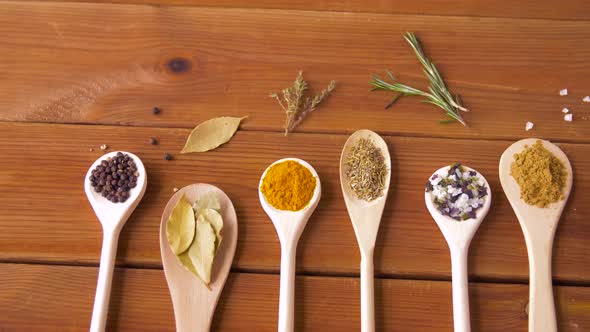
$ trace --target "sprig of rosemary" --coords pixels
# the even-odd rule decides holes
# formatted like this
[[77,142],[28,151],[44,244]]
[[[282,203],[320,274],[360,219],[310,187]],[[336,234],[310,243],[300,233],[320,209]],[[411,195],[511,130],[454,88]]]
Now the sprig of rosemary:
[[384,90],[398,92],[393,99],[386,107],[386,109],[392,106],[400,96],[421,96],[425,98],[424,102],[433,104],[443,109],[451,119],[442,121],[440,123],[447,123],[457,121],[467,127],[467,124],[460,114],[460,111],[466,112],[470,111],[463,106],[459,95],[453,96],[449,91],[443,79],[434,65],[426,56],[417,37],[412,32],[407,32],[404,36],[405,40],[410,44],[424,68],[423,69],[430,82],[429,92],[425,92],[401,83],[396,80],[389,70],[385,71],[393,83],[386,82],[373,74],[373,79],[370,83],[373,87],[372,91],[379,90]]
[[312,98],[303,96],[308,87],[307,83],[303,78],[302,71],[300,71],[292,86],[284,89],[279,93],[271,93],[269,96],[276,99],[279,104],[286,114],[286,118],[284,126],[285,130],[285,136],[296,128],[304,119],[308,114],[316,110],[317,106],[330,95],[335,88],[336,82],[332,80],[327,88],[323,90]]

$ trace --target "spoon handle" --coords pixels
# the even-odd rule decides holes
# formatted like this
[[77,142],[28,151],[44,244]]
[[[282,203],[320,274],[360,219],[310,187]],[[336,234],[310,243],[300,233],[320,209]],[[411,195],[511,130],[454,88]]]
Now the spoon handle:
[[557,331],[556,317],[552,286],[551,266],[552,244],[552,238],[547,241],[527,239],[527,247],[529,258],[530,279],[529,296],[529,332],[553,332]]
[[293,244],[292,246],[282,246],[281,253],[280,284],[279,315],[278,328],[278,332],[292,332],[294,329],[294,299],[295,277],[295,268],[297,244]]
[[117,230],[107,230],[103,229],[103,240],[97,286],[90,328],[90,332],[101,332],[105,331],[106,320],[108,312],[113,272],[117,248],[119,233]]
[[367,253],[363,252],[361,254],[361,332],[375,332],[374,306],[374,277],[373,256],[372,252]]
[[470,332],[470,315],[468,289],[467,253],[468,253],[467,249],[464,249],[456,247],[451,247],[452,280],[453,313],[454,325],[454,332]]

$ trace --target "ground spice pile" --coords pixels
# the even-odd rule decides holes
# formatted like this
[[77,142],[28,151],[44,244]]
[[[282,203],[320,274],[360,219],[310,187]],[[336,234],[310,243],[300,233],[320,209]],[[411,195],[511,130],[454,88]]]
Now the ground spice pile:
[[527,204],[545,208],[550,204],[564,199],[563,189],[567,175],[565,168],[561,161],[545,148],[539,139],[533,146],[528,146],[520,153],[514,155],[514,160],[511,165],[511,175],[519,185],[521,190],[521,197]]
[[288,160],[271,166],[263,179],[260,189],[269,204],[275,208],[281,210],[298,211],[304,208],[309,203],[313,196],[316,185],[316,180],[310,170],[296,161]]

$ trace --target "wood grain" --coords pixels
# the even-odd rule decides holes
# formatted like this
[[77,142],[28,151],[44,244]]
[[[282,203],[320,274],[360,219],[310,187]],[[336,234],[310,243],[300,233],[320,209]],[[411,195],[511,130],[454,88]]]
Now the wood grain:
[[[517,2],[505,0],[472,1],[448,0],[443,2],[435,0],[411,1],[353,0],[303,0],[299,1],[277,0],[256,0],[250,1],[228,0],[109,0],[108,3],[125,3],[163,5],[176,5],[235,8],[293,9],[302,10],[360,12],[400,14],[453,15],[457,16],[531,18],[544,18],[569,20],[578,19],[590,19],[590,3],[580,0],[571,0],[563,1],[558,4],[551,0],[522,0]],[[100,1],[78,0],[66,0],[77,2],[102,2]]]
[[[0,325],[3,331],[87,331],[92,303],[92,294],[97,272],[97,268],[1,264],[0,269]],[[376,319],[379,331],[452,331],[452,311],[450,282],[400,280],[376,280]],[[175,331],[172,307],[162,270],[116,269],[108,326],[108,331]],[[347,331],[356,330],[359,325],[359,279],[349,278],[311,277],[297,277],[296,296],[296,330],[301,331]],[[235,274],[230,275],[214,317],[213,331],[276,331],[279,279],[277,275]],[[527,285],[482,284],[472,283],[470,287],[472,322],[475,331],[526,331],[527,320],[525,309],[528,298]],[[590,329],[590,289],[581,287],[555,287],[560,331],[585,331]],[[54,310],[57,303],[61,310]]]
[[[284,157],[299,157],[313,165],[322,180],[322,199],[299,241],[298,272],[357,275],[360,259],[354,233],[344,205],[338,178],[338,160],[346,135],[295,134],[286,138],[278,133],[239,131],[231,142],[217,150],[203,154],[174,155],[173,161],[163,161],[163,153],[180,151],[190,130],[100,126],[0,123],[0,144],[4,158],[0,159],[0,230],[0,260],[81,263],[97,264],[100,251],[100,226],[84,196],[82,188],[87,167],[102,153],[97,147],[105,142],[113,150],[125,150],[137,154],[145,164],[149,177],[146,195],[123,229],[118,252],[118,264],[161,267],[158,241],[159,221],[173,188],[199,182],[214,184],[226,192],[236,207],[240,232],[234,268],[278,272],[280,247],[272,224],[263,211],[257,197],[258,177],[271,162]],[[392,184],[376,244],[375,267],[377,276],[406,276],[450,279],[450,263],[447,245],[423,203],[423,184],[435,169],[459,160],[481,172],[492,186],[494,201],[490,212],[475,236],[470,252],[469,271],[472,278],[489,280],[526,281],[528,277],[527,253],[520,227],[500,187],[497,170],[500,155],[512,142],[386,137],[392,157]],[[590,226],[586,217],[590,212],[588,203],[589,174],[583,171],[590,167],[590,145],[560,144],[572,162],[575,176],[574,189],[557,231],[554,252],[554,278],[559,281],[589,283],[590,269],[586,258],[590,256]],[[149,145],[149,137],[159,137],[160,145]]]
[[[570,21],[406,15],[282,10],[263,10],[71,3],[0,2],[0,120],[7,120],[150,126],[192,127],[200,121],[222,115],[251,116],[244,126],[246,130],[280,131],[284,114],[267,93],[286,87],[300,69],[304,70],[313,90],[321,89],[332,79],[339,81],[334,95],[300,127],[301,132],[348,133],[360,128],[370,128],[386,134],[462,138],[514,139],[534,135],[561,141],[590,142],[590,105],[581,101],[590,87],[589,45],[590,25],[585,21]],[[370,73],[383,74],[388,67],[404,82],[424,89],[426,81],[417,60],[402,37],[404,31],[414,31],[423,40],[427,54],[435,61],[454,92],[461,93],[471,112],[465,116],[471,127],[437,124],[444,117],[440,109],[420,103],[416,98],[403,98],[389,112],[383,109],[393,95],[369,91]],[[481,6],[471,2],[464,4],[478,10],[490,6],[501,10],[534,12],[549,5],[529,6],[531,0],[513,5],[495,6],[504,2],[497,0]],[[590,3],[566,1],[549,9],[555,13],[565,10],[588,16]],[[564,122],[561,110],[565,105],[574,111],[574,123]],[[149,110],[156,105],[164,109],[160,116],[153,116]],[[524,132],[526,121],[535,122],[534,132]],[[569,88],[570,96],[559,98],[558,89]],[[383,7],[397,7],[380,1]],[[22,17],[27,17],[27,25],[22,25]]]

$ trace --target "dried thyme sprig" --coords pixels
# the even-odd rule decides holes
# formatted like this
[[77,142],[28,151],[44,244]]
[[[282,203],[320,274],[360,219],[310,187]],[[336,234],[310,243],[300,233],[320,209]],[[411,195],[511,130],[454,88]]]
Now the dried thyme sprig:
[[323,90],[318,94],[312,98],[308,97],[307,98],[301,111],[298,115],[296,120],[293,123],[290,129],[290,132],[299,125],[307,115],[315,110],[319,104],[331,94],[335,87],[336,83],[333,79],[327,88]]
[[310,97],[304,98],[304,94],[308,87],[307,83],[303,78],[302,72],[300,70],[297,77],[292,86],[284,89],[279,93],[271,93],[270,97],[275,98],[286,113],[285,127],[285,136],[299,125],[307,115],[315,110],[319,104],[331,94],[335,87],[336,81],[331,81],[328,87],[312,98]]
[[468,112],[469,110],[463,106],[458,95],[454,97],[449,91],[443,79],[434,65],[425,55],[418,39],[413,33],[407,32],[404,36],[405,40],[410,44],[424,68],[424,71],[430,82],[429,92],[425,92],[398,82],[388,70],[387,74],[393,83],[386,82],[373,74],[373,80],[369,83],[375,87],[371,90],[389,90],[397,93],[393,100],[385,108],[391,107],[400,96],[421,96],[425,98],[424,102],[430,103],[442,108],[451,119],[440,122],[443,123],[457,121],[466,126],[468,125],[461,116],[460,111]]

